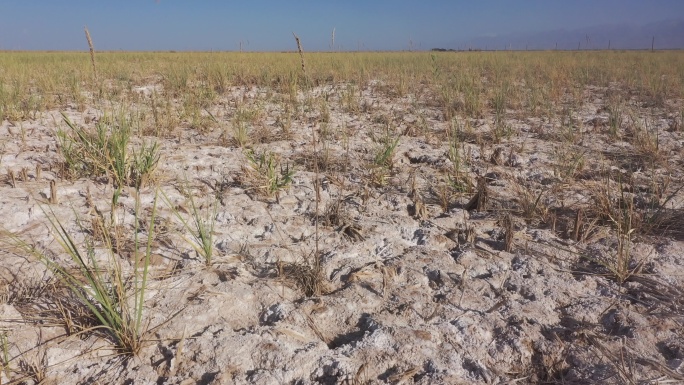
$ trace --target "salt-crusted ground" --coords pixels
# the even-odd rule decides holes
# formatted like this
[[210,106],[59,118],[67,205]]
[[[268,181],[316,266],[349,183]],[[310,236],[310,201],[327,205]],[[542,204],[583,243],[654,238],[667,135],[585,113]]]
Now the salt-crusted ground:
[[[611,135],[612,120],[605,89],[587,87],[581,105],[562,118],[526,117],[525,112],[509,109],[503,122],[488,114],[481,119],[446,119],[427,94],[398,97],[379,92],[381,84],[375,82],[357,96],[356,105],[350,107],[344,85],[317,89],[303,95],[289,124],[282,103],[266,89],[238,88],[207,109],[219,123],[207,129],[182,126],[161,137],[143,137],[160,143],[161,160],[151,181],[140,192],[141,205],[149,217],[155,194],[159,195],[152,268],[144,315],[151,333],[138,357],[116,356],[112,342],[100,333],[71,334],[53,309],[65,290],[45,284],[53,274],[34,256],[5,242],[0,250],[0,272],[5,294],[0,316],[9,368],[1,379],[27,383],[213,384],[514,383],[684,383],[684,250],[682,208],[684,197],[683,129],[678,124],[681,99],[647,107],[626,95],[625,108],[631,112]],[[57,130],[69,130],[59,112],[64,112],[77,126],[92,127],[105,111],[94,107],[45,112],[37,120],[1,123],[0,214],[3,229],[60,262],[69,260],[58,244],[49,218],[58,219],[79,242],[92,235],[85,231],[94,215],[111,218],[113,186],[104,178],[67,179],[61,174]],[[208,268],[191,247],[191,237],[173,212],[190,219],[190,194],[203,213],[215,206],[214,261]],[[270,197],[260,192],[261,182],[246,154],[248,146],[257,154],[272,152],[281,166],[295,171],[291,184]],[[132,242],[136,191],[127,187],[114,210],[128,244]],[[622,237],[605,212],[611,205],[635,218],[644,213],[647,224]],[[307,293],[296,281],[318,257],[324,275],[317,292]],[[247,120],[248,142],[241,148],[231,137],[239,109],[258,108],[259,113]],[[486,184],[486,206],[469,207],[480,179]],[[132,111],[160,85],[140,86]],[[628,260],[624,284],[613,273],[620,255]],[[123,246],[117,256],[128,267],[135,253]],[[396,138],[396,147],[387,161],[377,158]],[[50,182],[56,181],[58,203],[50,202]],[[625,195],[635,206],[624,205]]]

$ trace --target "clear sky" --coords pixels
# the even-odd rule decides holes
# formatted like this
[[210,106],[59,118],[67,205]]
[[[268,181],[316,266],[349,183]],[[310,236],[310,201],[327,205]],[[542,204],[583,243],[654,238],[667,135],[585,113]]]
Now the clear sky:
[[0,50],[83,50],[86,46],[82,27],[87,24],[97,50],[237,50],[241,40],[246,51],[294,50],[293,30],[301,37],[304,50],[329,50],[332,29],[336,31],[335,49],[407,50],[411,41],[413,50],[447,46],[452,43],[476,37],[557,29],[574,29],[603,24],[627,23],[644,24],[662,20],[684,18],[684,0],[412,0],[240,0],[0,0]]

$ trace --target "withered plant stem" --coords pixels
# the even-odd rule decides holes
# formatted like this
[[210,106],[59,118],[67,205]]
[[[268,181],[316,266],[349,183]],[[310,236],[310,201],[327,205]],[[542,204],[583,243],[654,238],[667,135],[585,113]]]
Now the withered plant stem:
[[298,51],[301,61],[302,73],[303,71],[304,78],[308,80],[303,52],[303,51],[300,39],[293,31],[293,35],[296,41]]
[[575,241],[579,241],[581,237],[581,233],[580,235],[582,224],[582,210],[578,209],[576,213],[574,226],[573,237]]
[[477,184],[477,192],[466,205],[465,208],[469,211],[475,209],[479,212],[486,211],[487,202],[488,194],[487,186],[485,177],[479,177]]
[[12,188],[16,188],[16,181],[14,173],[12,170],[8,170],[8,177],[10,184]]
[[58,203],[57,192],[56,187],[56,183],[54,179],[50,181],[50,194],[49,203],[54,204]]
[[513,222],[510,214],[508,212],[503,219],[503,224],[505,235],[505,252],[511,252],[513,246],[514,230]]
[[93,43],[88,29],[87,26],[84,26],[85,34],[89,47],[89,51],[95,80],[97,81],[97,74],[95,60],[95,52]]
[[486,178],[482,177],[477,181],[478,196],[477,207],[477,211],[481,212],[482,211],[486,211],[487,209],[488,192]]
[[[317,147],[316,143],[317,139],[315,125],[312,125],[312,141],[314,164],[314,186],[316,195],[315,204],[315,246],[313,266],[315,275],[319,276],[321,271],[319,256],[319,204],[320,200],[319,171]],[[302,71],[308,88],[308,79],[306,71],[304,56],[300,38],[293,32],[301,62]]]

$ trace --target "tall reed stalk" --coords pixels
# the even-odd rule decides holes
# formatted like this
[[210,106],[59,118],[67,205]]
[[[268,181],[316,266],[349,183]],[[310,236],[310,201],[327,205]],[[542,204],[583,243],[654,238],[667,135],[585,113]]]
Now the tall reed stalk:
[[88,29],[87,26],[84,26],[85,34],[89,47],[89,51],[95,80],[97,81],[97,73],[95,61],[95,52],[93,43]]

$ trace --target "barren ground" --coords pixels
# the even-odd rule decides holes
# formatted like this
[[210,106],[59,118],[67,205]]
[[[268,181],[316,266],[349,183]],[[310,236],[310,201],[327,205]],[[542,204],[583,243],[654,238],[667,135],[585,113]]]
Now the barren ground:
[[[162,160],[140,192],[127,186],[112,209],[113,183],[106,177],[66,177],[56,131],[70,132],[60,113],[64,113],[77,127],[93,128],[109,109],[95,104],[48,111],[33,119],[1,123],[0,216],[5,234],[12,233],[54,260],[70,263],[48,218],[57,219],[80,245],[95,237],[90,224],[100,217],[123,234],[115,254],[126,270],[133,265],[134,212],[137,196],[147,219],[158,196],[151,256],[152,269],[143,314],[149,334],[138,356],[119,356],[107,333],[79,329],[77,310],[65,318],[59,303],[73,301],[45,264],[24,250],[7,244],[0,249],[0,275],[5,295],[0,310],[7,367],[0,380],[21,383],[293,384],[436,383],[461,384],[548,383],[684,383],[684,190],[683,134],[680,99],[647,104],[624,89],[588,86],[580,91],[578,107],[548,118],[528,116],[521,106],[506,106],[498,117],[488,108],[479,116],[465,118],[457,106],[451,120],[429,90],[394,95],[383,91],[383,83],[375,80],[361,90],[343,82],[298,92],[295,110],[285,111],[279,94],[266,87],[233,87],[201,112],[203,119],[215,118],[215,125],[201,129],[182,124],[171,134],[155,136],[143,130],[132,139],[131,148],[157,140]],[[192,221],[193,203],[213,220],[213,263],[208,267],[192,246],[192,237],[175,214]],[[270,195],[262,187],[269,182],[248,158],[248,148],[259,154],[273,154],[276,173],[294,170],[291,182]],[[133,88],[131,111],[141,109],[164,85],[152,79]],[[246,143],[239,143],[235,115],[245,113]],[[623,95],[621,120],[610,101],[617,92]],[[55,180],[57,201],[50,200],[50,182]],[[321,277],[315,274],[316,259],[320,263]],[[104,246],[95,239],[98,254]]]

